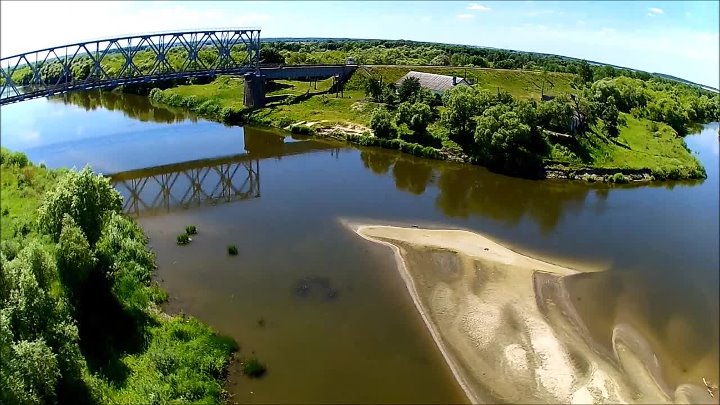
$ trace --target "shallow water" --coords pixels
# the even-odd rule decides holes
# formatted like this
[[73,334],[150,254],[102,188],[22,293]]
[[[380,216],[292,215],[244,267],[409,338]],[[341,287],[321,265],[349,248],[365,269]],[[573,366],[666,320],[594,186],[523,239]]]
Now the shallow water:
[[[707,125],[701,133],[685,138],[709,172],[707,181],[630,186],[615,186],[519,179],[493,174],[482,168],[414,158],[385,150],[279,136],[271,131],[224,126],[151,104],[143,97],[91,93],[50,100],[42,99],[1,107],[2,146],[26,152],[32,160],[52,167],[92,165],[94,169],[114,175],[130,214],[136,215],[150,238],[159,263],[158,277],[171,296],[170,308],[192,314],[238,340],[243,356],[253,352],[268,365],[268,374],[259,381],[233,375],[230,391],[242,402],[459,402],[464,399],[407,295],[389,250],[358,238],[338,223],[338,218],[472,229],[525,253],[572,266],[588,263],[608,271],[578,276],[570,287],[580,312],[598,343],[609,346],[612,325],[627,321],[648,336],[672,383],[697,382],[703,376],[717,384],[718,359],[718,123]],[[200,231],[189,246],[177,247],[174,237],[191,223]],[[239,256],[227,256],[228,244],[237,244]]]

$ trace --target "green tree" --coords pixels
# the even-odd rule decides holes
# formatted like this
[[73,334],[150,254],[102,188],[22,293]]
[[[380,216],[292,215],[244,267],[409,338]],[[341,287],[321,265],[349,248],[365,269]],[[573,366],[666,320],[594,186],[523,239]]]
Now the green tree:
[[61,280],[68,290],[71,295],[76,294],[87,279],[95,264],[95,260],[89,244],[82,231],[77,225],[70,215],[66,214],[63,216],[62,228],[58,244],[57,259],[57,265]]
[[420,83],[418,78],[412,77],[406,77],[400,84],[398,91],[398,95],[400,102],[415,101],[418,94],[421,88]]
[[610,96],[608,99],[602,114],[601,117],[604,123],[604,127],[608,135],[612,136],[614,137],[618,135],[620,122],[619,116],[619,112],[615,104],[615,100],[613,96]]
[[445,92],[443,96],[443,103],[446,108],[441,115],[441,121],[451,135],[455,137],[461,144],[469,145],[475,126],[475,122],[473,118],[479,113],[479,108],[480,102],[476,90],[467,86],[459,86]]
[[393,117],[385,108],[379,108],[372,112],[370,123],[370,127],[376,137],[387,139],[394,138],[396,134],[396,130],[393,124]]
[[389,104],[387,105],[394,106],[397,102],[397,91],[396,87],[394,83],[386,83],[383,87],[382,98],[384,103]]
[[70,172],[60,179],[55,189],[49,192],[39,210],[38,219],[38,224],[40,228],[50,234],[57,243],[62,230],[62,222],[65,214],[69,214],[82,230],[91,246],[93,246],[99,237],[104,219],[107,214],[113,212],[120,212],[122,205],[122,200],[120,195],[110,183],[109,179],[101,175],[95,175],[87,165],[81,172]]
[[382,95],[383,89],[380,80],[371,77],[367,79],[365,87],[365,95],[371,97],[375,102],[379,102]]
[[585,84],[589,83],[593,81],[593,74],[592,70],[590,66],[586,60],[582,60],[578,66],[578,75],[583,83]]
[[573,107],[569,100],[565,97],[558,97],[558,98],[540,103],[537,108],[537,113],[539,125],[549,130],[564,133],[570,133],[572,121],[575,114]]
[[478,117],[475,133],[475,140],[479,150],[478,158],[492,168],[496,168],[508,173],[531,175],[536,175],[541,165],[541,158],[532,150],[535,143],[533,139],[533,132],[529,126],[523,122],[519,115],[506,105],[496,105],[485,110],[482,115]]
[[0,380],[4,383],[0,390],[0,399],[3,399],[3,403],[12,404],[43,404],[56,403],[56,386],[60,376],[57,360],[51,349],[47,346],[42,339],[31,341],[24,340],[10,344],[10,350],[4,350],[3,365]]

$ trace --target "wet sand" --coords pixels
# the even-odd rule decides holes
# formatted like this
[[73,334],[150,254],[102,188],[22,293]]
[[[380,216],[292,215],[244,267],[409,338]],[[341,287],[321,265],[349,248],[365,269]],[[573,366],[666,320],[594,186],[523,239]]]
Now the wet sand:
[[345,223],[363,238],[393,248],[400,272],[415,305],[458,382],[472,402],[573,403],[718,403],[718,396],[711,397],[704,385],[686,384],[671,386],[664,380],[660,361],[640,333],[627,324],[613,325],[611,349],[595,343],[574,307],[564,282],[581,271],[539,260],[520,254],[476,233],[462,230],[435,230]]

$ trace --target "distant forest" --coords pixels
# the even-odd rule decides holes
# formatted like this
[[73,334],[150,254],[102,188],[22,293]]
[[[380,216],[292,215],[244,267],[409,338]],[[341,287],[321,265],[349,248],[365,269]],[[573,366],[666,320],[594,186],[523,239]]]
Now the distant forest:
[[[476,46],[447,44],[399,40],[316,38],[264,38],[261,50],[261,62],[268,63],[303,64],[326,63],[344,63],[349,56],[360,64],[415,65],[470,67],[479,67],[503,69],[543,70],[554,72],[579,74],[582,68],[582,60],[577,58],[548,54]],[[623,76],[647,80],[654,78],[718,91],[717,89],[665,74],[648,72],[591,61],[587,61],[593,71],[593,80]]]

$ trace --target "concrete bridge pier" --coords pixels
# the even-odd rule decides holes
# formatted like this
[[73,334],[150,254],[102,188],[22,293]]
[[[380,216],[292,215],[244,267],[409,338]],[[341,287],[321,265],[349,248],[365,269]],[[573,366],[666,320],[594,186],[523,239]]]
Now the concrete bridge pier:
[[257,108],[265,106],[265,77],[259,74],[252,72],[244,75],[244,104],[246,107]]

